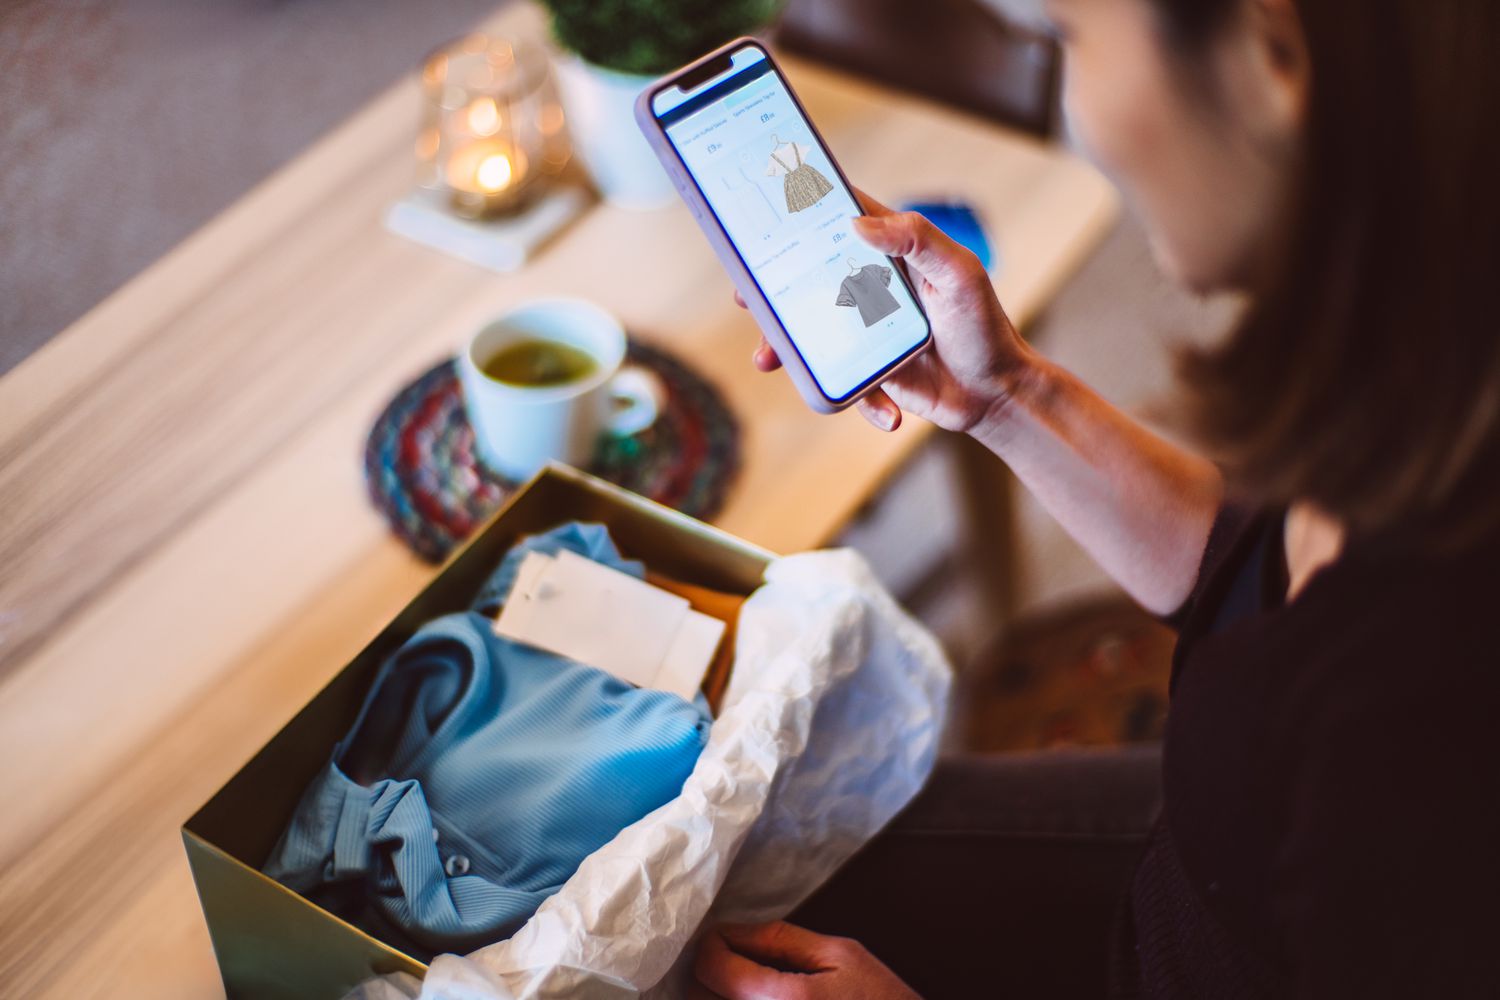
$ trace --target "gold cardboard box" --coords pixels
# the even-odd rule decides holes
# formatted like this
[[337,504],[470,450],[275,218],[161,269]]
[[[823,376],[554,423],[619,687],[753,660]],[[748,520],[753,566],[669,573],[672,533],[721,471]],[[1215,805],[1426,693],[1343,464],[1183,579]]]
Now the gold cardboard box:
[[183,839],[228,997],[306,1000],[334,1000],[368,977],[402,970],[421,977],[425,964],[373,938],[262,874],[259,869],[278,839],[300,795],[350,725],[380,663],[429,619],[463,608],[518,538],[576,520],[603,523],[623,553],[679,580],[746,595],[758,586],[772,554],[698,521],[571,468],[554,463],[535,476],[443,566],[426,588],[250,761],[183,826]]

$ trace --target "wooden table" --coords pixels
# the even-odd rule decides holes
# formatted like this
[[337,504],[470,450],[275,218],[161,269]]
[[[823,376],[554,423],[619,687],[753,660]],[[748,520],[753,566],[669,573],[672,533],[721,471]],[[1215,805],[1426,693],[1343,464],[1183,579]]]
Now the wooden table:
[[[720,386],[744,424],[744,470],[717,524],[776,551],[794,551],[824,543],[931,432],[915,420],[894,437],[878,434],[853,413],[827,419],[805,410],[785,378],[757,376],[748,364],[756,328],[730,301],[730,286],[683,207],[645,214],[596,207],[519,274],[499,277],[384,233],[380,214],[411,182],[418,88],[405,79],[0,380],[0,786],[7,792],[0,832],[0,996],[210,997],[223,995],[178,835],[178,825],[260,747],[434,572],[394,541],[364,498],[359,460],[368,425],[395,387],[453,349],[477,320],[533,295],[576,294],[598,300],[641,336],[675,350]],[[1005,260],[997,287],[1020,322],[1041,309],[1114,218],[1115,196],[1099,175],[1067,155],[961,114],[793,60],[788,72],[850,175],[877,197],[962,193],[981,207]],[[502,30],[541,33],[537,12],[520,6],[497,16]]]

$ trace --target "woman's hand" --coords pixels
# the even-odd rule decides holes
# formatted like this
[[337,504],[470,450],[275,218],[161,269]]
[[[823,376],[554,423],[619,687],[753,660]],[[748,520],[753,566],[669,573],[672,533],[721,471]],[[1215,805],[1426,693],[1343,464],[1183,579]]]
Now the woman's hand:
[[722,925],[707,932],[700,946],[695,967],[697,984],[690,995],[696,1000],[757,1000],[920,1000],[900,979],[854,940],[822,935],[782,922],[754,925]]
[[[935,334],[933,346],[857,404],[864,416],[879,429],[895,430],[905,410],[951,431],[967,432],[1004,404],[1025,372],[1033,353],[1017,334],[996,297],[990,279],[972,252],[955,243],[924,217],[914,212],[896,213],[861,192],[856,192],[867,215],[853,219],[856,234],[876,251],[904,260]],[[756,366],[766,372],[781,366],[770,345],[763,340],[753,355]]]

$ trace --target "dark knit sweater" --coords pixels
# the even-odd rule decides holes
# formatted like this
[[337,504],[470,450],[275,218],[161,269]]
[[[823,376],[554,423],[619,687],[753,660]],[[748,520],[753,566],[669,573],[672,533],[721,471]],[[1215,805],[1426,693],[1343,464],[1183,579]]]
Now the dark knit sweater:
[[1181,628],[1163,756],[1164,807],[1121,910],[1113,956],[1113,996],[1164,998],[1500,997],[1500,667],[1500,544],[1488,543],[1445,557],[1387,541],[1351,542],[1337,562],[1316,574],[1293,603],[1286,604],[1281,513],[1246,516],[1230,510],[1216,524],[1194,594],[1176,618]]

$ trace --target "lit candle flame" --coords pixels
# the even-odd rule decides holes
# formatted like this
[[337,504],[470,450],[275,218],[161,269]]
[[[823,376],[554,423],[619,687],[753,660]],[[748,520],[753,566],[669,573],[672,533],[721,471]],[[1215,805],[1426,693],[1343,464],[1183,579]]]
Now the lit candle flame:
[[470,104],[467,115],[469,127],[475,134],[485,136],[492,135],[499,130],[501,122],[501,116],[495,99],[491,97],[481,97]]
[[484,158],[480,163],[476,175],[479,186],[484,190],[490,192],[499,191],[508,185],[512,176],[512,167],[509,159],[502,153],[494,153]]

